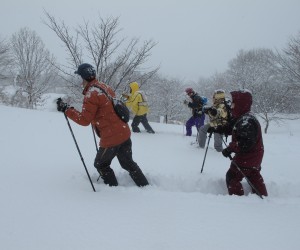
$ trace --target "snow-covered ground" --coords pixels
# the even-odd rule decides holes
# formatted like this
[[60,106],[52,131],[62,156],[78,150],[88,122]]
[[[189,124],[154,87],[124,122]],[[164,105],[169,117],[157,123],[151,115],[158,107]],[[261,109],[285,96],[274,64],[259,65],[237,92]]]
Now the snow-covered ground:
[[132,135],[134,159],[144,172],[151,185],[144,188],[138,188],[116,160],[111,164],[121,185],[112,188],[104,185],[102,181],[97,182],[98,175],[93,166],[96,150],[91,127],[82,127],[70,121],[85,162],[94,184],[96,193],[92,189],[63,114],[56,111],[54,107],[36,111],[0,106],[1,119],[0,126],[0,169],[0,249],[11,250],[55,250],[91,250],[95,249],[112,250],[199,250],[224,249],[237,250],[246,249],[267,250],[300,250],[299,230],[300,224],[300,169],[299,164],[300,134],[300,121],[289,121],[281,127],[272,124],[267,135],[263,135],[265,147],[265,154],[262,173],[270,196],[262,200],[258,196],[249,193],[249,187],[244,180],[246,195],[242,197],[228,196],[225,184],[225,174],[231,162],[212,148],[212,140],[209,147],[203,173],[200,172],[205,151],[190,143],[195,141],[195,137],[184,137],[184,126],[150,123],[157,133],[153,135],[146,133]]

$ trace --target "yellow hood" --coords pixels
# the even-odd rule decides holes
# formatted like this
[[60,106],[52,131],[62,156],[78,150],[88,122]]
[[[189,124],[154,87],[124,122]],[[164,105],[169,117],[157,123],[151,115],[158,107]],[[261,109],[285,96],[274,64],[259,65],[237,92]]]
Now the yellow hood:
[[129,85],[131,89],[131,93],[132,95],[137,91],[139,91],[139,86],[137,82],[131,82]]

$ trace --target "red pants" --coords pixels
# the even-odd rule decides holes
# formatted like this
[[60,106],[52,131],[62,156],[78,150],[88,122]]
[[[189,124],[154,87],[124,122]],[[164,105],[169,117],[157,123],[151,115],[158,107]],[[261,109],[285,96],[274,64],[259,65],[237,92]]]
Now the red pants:
[[[234,164],[231,164],[230,168],[229,169],[226,174],[226,182],[228,190],[229,195],[240,195],[238,196],[244,195],[244,191],[241,182],[245,175],[253,185],[259,192],[260,194],[264,196],[268,196],[267,190],[264,182],[263,178],[260,173],[261,168],[260,167],[256,168],[242,168],[241,171],[243,171],[244,175],[238,170]],[[255,190],[252,189],[252,192],[255,193]]]

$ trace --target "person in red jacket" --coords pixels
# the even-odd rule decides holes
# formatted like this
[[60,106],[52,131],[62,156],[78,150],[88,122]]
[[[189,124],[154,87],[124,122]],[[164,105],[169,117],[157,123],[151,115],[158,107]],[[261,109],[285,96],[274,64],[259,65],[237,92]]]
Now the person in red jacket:
[[102,90],[103,88],[106,93],[112,97],[115,97],[115,93],[108,85],[99,82],[96,78],[96,70],[89,64],[85,63],[80,65],[75,73],[82,77],[83,92],[84,98],[81,112],[72,107],[69,108],[68,104],[61,101],[56,102],[58,111],[65,112],[66,116],[78,124],[84,126],[92,125],[97,134],[100,138],[100,147],[95,158],[94,165],[104,182],[110,186],[117,186],[118,182],[114,172],[110,165],[114,157],[116,156],[122,168],[128,171],[131,177],[138,187],[144,186],[148,185],[148,181],[139,167],[132,157],[132,145],[130,127],[118,117],[113,108],[112,102]]
[[[238,166],[240,171],[232,162],[229,169],[226,174],[226,182],[229,194],[232,195],[244,195],[244,191],[241,182],[245,175],[262,196],[268,196],[267,190],[263,178],[260,173],[261,171],[261,165],[264,153],[264,148],[261,127],[258,121],[251,112],[252,100],[252,94],[248,90],[236,91],[231,92],[232,99],[231,112],[234,123],[231,134],[232,134],[232,140],[228,146],[221,152],[225,157],[229,157],[231,153],[235,153],[233,160]],[[255,194],[255,189],[251,191]],[[240,172],[244,172],[244,175]]]

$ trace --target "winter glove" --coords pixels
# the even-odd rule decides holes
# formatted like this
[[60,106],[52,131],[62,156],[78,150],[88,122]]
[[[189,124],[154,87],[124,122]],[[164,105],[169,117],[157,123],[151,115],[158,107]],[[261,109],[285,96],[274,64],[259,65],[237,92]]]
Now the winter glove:
[[216,133],[223,134],[224,133],[223,128],[223,127],[219,125],[216,127],[214,132]]
[[217,115],[217,109],[212,107],[212,109],[211,107],[209,111],[208,111],[210,115],[215,116]]
[[185,99],[183,103],[186,105],[188,105],[189,102],[186,100]]
[[216,132],[214,127],[209,127],[207,131],[207,133],[211,134],[212,133]]
[[211,107],[203,107],[203,112],[206,114],[208,114],[209,110],[210,112]]
[[229,148],[226,148],[222,150],[222,153],[225,158],[226,156],[226,158],[230,156],[232,152],[231,151]]
[[203,110],[204,113],[207,114],[211,115],[212,116],[216,116],[217,115],[217,111],[216,108],[212,107],[204,107]]
[[63,102],[61,98],[58,98],[56,104],[57,102],[57,110],[64,113],[69,107],[69,105],[67,103]]

